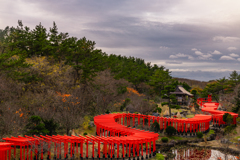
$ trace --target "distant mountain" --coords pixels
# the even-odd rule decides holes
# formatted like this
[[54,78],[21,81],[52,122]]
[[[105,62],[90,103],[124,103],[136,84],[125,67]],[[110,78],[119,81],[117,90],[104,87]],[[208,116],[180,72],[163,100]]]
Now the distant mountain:
[[209,82],[202,81],[194,80],[183,78],[172,77],[175,79],[179,81],[180,82],[184,82],[188,84],[190,86],[198,86],[203,89],[207,84]]

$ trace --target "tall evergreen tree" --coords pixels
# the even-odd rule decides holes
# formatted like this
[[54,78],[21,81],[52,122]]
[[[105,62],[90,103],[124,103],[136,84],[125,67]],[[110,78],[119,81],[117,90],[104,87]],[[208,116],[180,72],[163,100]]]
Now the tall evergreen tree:
[[162,97],[163,99],[167,99],[167,102],[164,102],[160,105],[164,106],[162,105],[168,105],[169,109],[169,115],[171,118],[171,108],[175,108],[179,105],[176,105],[177,99],[176,100],[176,96],[177,95],[173,94],[170,93],[175,91],[175,86],[173,83],[165,86],[164,85],[164,90],[162,90]]
[[240,106],[240,86],[237,91],[237,96],[234,98],[235,102],[235,107],[232,108],[232,112],[237,113],[239,112]]
[[229,80],[230,78],[230,83],[231,81],[234,85],[238,85],[240,82],[240,76],[237,72],[237,71],[234,70],[230,75]]
[[159,69],[155,70],[154,74],[150,77],[149,85],[153,86],[156,94],[161,95],[162,91],[166,85],[170,84],[172,80],[172,76],[171,78],[170,73],[168,69],[165,69],[165,67],[161,66]]
[[96,73],[104,69],[104,62],[105,64],[104,58],[105,54],[103,54],[101,50],[95,49],[95,42],[93,41],[88,40],[84,37],[78,40],[76,40],[78,39],[73,37],[68,39],[70,47],[70,51],[68,55],[66,55],[66,64],[67,64],[71,65],[74,69],[74,84],[78,83],[76,82],[82,82],[80,83],[86,84],[87,80],[88,81],[94,80],[92,78],[96,76]]

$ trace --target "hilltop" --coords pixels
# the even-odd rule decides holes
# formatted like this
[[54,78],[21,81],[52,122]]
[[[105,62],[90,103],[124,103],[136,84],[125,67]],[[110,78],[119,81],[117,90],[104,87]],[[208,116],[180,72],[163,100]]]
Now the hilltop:
[[184,82],[188,84],[190,86],[198,86],[203,89],[204,87],[205,89],[205,85],[206,86],[208,82],[195,80],[183,78],[175,77],[172,78],[175,79],[178,81],[183,83]]

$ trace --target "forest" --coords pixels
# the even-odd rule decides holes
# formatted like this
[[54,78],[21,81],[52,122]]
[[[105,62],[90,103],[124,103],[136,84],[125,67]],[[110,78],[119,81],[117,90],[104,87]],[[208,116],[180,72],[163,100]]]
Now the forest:
[[[167,68],[146,62],[140,58],[110,54],[110,55],[95,47],[96,43],[84,37],[80,38],[74,37],[70,37],[68,33],[59,32],[56,23],[48,30],[40,23],[32,30],[26,26],[19,19],[17,27],[7,27],[4,29],[0,29],[0,137],[11,136],[26,134],[30,135],[39,131],[39,134],[48,134],[50,135],[58,133],[66,134],[71,130],[81,127],[87,115],[91,120],[96,115],[112,112],[135,110],[143,114],[150,114],[157,109],[158,103],[165,102],[167,93],[174,91],[177,85],[181,85],[197,97],[207,97],[208,94],[212,94],[216,101],[230,102],[234,105],[230,109],[237,113],[239,112],[240,104],[240,95],[238,87],[240,80],[240,76],[235,70],[231,73],[229,78],[223,78],[206,83],[190,83],[183,80],[179,81],[171,76],[171,72]],[[231,94],[229,101],[226,97]],[[173,108],[178,106],[172,105]]]

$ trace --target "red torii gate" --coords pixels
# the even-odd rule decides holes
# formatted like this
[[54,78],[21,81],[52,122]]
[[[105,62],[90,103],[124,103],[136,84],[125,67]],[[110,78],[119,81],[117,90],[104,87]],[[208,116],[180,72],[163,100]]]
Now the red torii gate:
[[11,148],[12,150],[11,145],[12,145],[14,144],[10,143],[3,142],[1,143],[0,144],[0,159],[3,160],[11,160]]
[[[101,115],[94,117],[94,122],[96,126],[96,133],[98,136],[66,136],[57,135],[51,136],[44,136],[36,137],[38,136],[31,137],[27,136],[23,137],[18,137],[4,138],[5,141],[11,143],[14,147],[14,156],[16,159],[16,146],[20,146],[20,159],[25,159],[27,156],[27,159],[32,159],[32,150],[35,150],[36,156],[37,158],[38,154],[38,144],[40,148],[39,154],[41,154],[41,160],[43,157],[43,143],[46,143],[48,147],[48,159],[51,159],[51,147],[54,146],[54,153],[55,157],[59,159],[61,155],[61,146],[63,142],[64,154],[64,158],[68,158],[68,149],[70,146],[70,157],[72,158],[74,154],[79,152],[82,159],[84,157],[83,152],[83,145],[87,146],[86,147],[86,153],[85,157],[88,158],[88,147],[91,142],[92,144],[92,158],[95,158],[95,144],[98,144],[98,148],[97,157],[100,158],[101,156],[100,147],[102,143],[104,147],[103,157],[115,158],[115,152],[118,159],[121,154],[124,159],[126,153],[130,158],[131,156],[136,157],[143,156],[143,149],[145,144],[146,152],[146,156],[150,156],[156,152],[155,143],[158,138],[158,134],[156,133],[146,131],[133,128],[129,127],[131,126],[130,120],[132,119],[132,126],[135,127],[135,119],[137,118],[138,125],[142,121],[144,127],[146,118],[148,121],[147,126],[150,127],[150,125],[156,121],[160,124],[160,130],[166,129],[167,124],[175,127],[180,134],[188,133],[193,134],[199,131],[205,132],[209,130],[209,122],[213,119],[214,123],[222,124],[221,115],[226,112],[214,110],[218,104],[212,102],[208,102],[203,104],[205,106],[202,110],[206,112],[209,112],[214,115],[195,115],[195,117],[187,119],[182,119],[158,117],[148,115],[120,113],[113,114],[109,114]],[[11,147],[6,147],[1,150],[1,144],[0,146],[0,151],[7,149],[9,155],[11,151]],[[29,150],[31,147],[31,156],[29,157]],[[197,102],[203,102],[200,98]],[[122,153],[120,153],[120,147],[122,147]],[[10,157],[4,153],[4,157]],[[115,149],[114,145],[117,145],[117,150]],[[27,155],[26,153],[25,148],[27,148]],[[124,126],[126,120],[126,126]],[[153,147],[150,146],[153,144]],[[77,147],[80,145],[80,148]],[[213,105],[213,107],[209,106]],[[32,148],[33,146],[36,148]]]
[[[3,138],[3,140],[5,140],[7,142],[11,143],[14,147],[14,158],[16,158],[16,147],[19,146],[20,148],[20,160],[25,160],[26,157],[27,159],[28,160],[29,160],[29,146],[31,147],[30,152],[30,160],[32,160],[32,150],[33,150],[32,146],[36,146],[37,147],[39,143],[39,141],[37,139],[33,138],[29,138],[21,137],[19,136],[18,138],[14,137],[8,138]],[[35,150],[35,155],[37,159],[37,154],[38,152],[36,147]],[[27,150],[24,149],[27,147]]]

